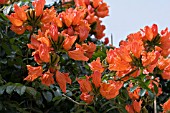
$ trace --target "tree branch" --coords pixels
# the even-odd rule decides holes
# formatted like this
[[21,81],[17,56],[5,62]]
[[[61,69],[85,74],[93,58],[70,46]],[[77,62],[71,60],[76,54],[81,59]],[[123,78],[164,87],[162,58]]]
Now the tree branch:
[[61,95],[67,98],[67,99],[78,105],[88,105],[85,103],[80,103],[76,101],[64,94]]

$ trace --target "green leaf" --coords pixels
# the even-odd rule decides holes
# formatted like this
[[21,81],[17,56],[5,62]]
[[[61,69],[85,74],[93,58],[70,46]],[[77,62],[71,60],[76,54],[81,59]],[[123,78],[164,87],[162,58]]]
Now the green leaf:
[[97,112],[93,106],[89,106],[87,107],[91,109],[93,113],[97,113]]
[[30,87],[26,87],[26,92],[34,97],[36,96],[37,92],[34,88]]
[[47,101],[47,102],[51,102],[53,97],[51,92],[47,91],[46,92],[42,92],[42,93],[44,97]]
[[17,84],[15,90],[20,96],[24,94],[26,90],[26,86],[20,85],[22,84]]
[[156,84],[154,83],[153,82],[154,88],[154,90],[157,95],[158,92],[158,88]]
[[4,92],[6,88],[6,85],[2,85],[4,86],[0,86],[0,94],[1,96]]
[[16,87],[15,85],[9,85],[8,87],[7,85],[6,92],[9,94],[11,94],[14,90]]
[[133,86],[135,87],[130,88],[130,92],[134,92],[134,89],[135,91],[138,86],[138,85]]
[[146,91],[146,89],[141,89],[139,94],[141,97],[145,95]]
[[70,97],[73,95],[71,91],[70,90],[66,90],[66,95]]

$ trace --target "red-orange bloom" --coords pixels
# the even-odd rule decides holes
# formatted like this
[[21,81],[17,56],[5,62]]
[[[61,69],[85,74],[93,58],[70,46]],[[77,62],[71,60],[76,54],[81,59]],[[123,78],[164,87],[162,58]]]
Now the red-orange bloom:
[[31,39],[31,44],[27,44],[27,45],[29,49],[33,49],[37,50],[39,48],[40,44],[40,43],[37,39],[32,36]]
[[57,41],[58,39],[58,29],[56,25],[54,24],[51,25],[49,30],[51,31],[49,31],[51,38],[54,40],[52,41]]
[[126,105],[125,109],[129,112],[127,113],[140,113],[141,109],[141,105],[142,103],[141,99],[138,103],[135,99],[135,101],[133,101],[132,105]]
[[98,7],[103,0],[93,0],[93,7],[96,8]]
[[133,109],[133,106],[131,105],[126,105],[125,108],[126,109],[128,113],[135,113]]
[[102,3],[102,5],[101,3],[97,9],[96,14],[98,17],[105,18],[103,17],[108,16],[109,10],[109,9],[106,3]]
[[[119,48],[117,48],[113,50],[111,48],[107,53],[107,58],[106,56],[107,61],[109,64],[109,70],[120,71],[124,71],[130,69],[131,67],[129,61],[130,63],[131,59],[129,56],[128,52],[124,51],[126,50],[122,50]],[[122,56],[123,55],[125,56]]]
[[148,52],[148,53],[144,51],[143,53],[142,51],[142,60],[141,58],[143,66],[153,65],[157,63],[158,61],[158,59],[160,55],[161,54],[157,51]]
[[93,84],[96,86],[94,87],[98,87],[96,88],[100,87],[101,80],[101,76],[102,76],[100,72],[98,71],[93,71],[95,72],[91,75]]
[[33,7],[34,6],[36,14],[36,16],[40,16],[43,12],[43,9],[45,4],[45,0],[34,0],[36,1],[32,2]]
[[19,18],[16,13],[12,13],[11,15],[7,15],[7,17],[14,26],[22,26],[23,25],[23,21],[19,19]]
[[144,30],[141,31],[145,33],[144,34],[143,40],[149,40],[150,41],[157,36],[158,32],[158,28],[156,24],[153,24],[152,27],[146,26],[145,26]]
[[42,85],[43,84],[49,86],[50,86],[50,85],[55,83],[54,80],[53,75],[55,75],[49,72],[47,72],[43,74],[41,78]]
[[170,111],[170,99],[164,103],[162,107],[163,109],[163,113],[168,113],[166,112]]
[[78,44],[76,44],[76,49],[72,51],[68,51],[68,53],[69,57],[75,60],[78,60],[87,61],[90,59],[84,55],[84,51],[82,47]]
[[25,7],[20,7],[16,4],[14,4],[14,10],[17,16],[18,16],[20,20],[25,21],[27,20],[27,16],[25,10],[24,12],[25,8],[26,7],[28,8],[28,6],[23,6]]
[[[55,20],[56,22],[56,11],[53,5],[49,10],[48,8],[43,11],[43,14],[41,20],[42,23],[45,24],[52,22],[56,23]],[[62,23],[58,23],[59,24],[55,24],[58,25]],[[58,21],[57,20],[57,22],[58,22]]]
[[83,43],[82,46],[86,56],[89,58],[91,58],[93,54],[96,49],[96,45],[92,42],[88,42],[88,46],[87,43]]
[[130,92],[130,88],[134,87],[132,86],[134,85],[130,84],[128,89],[128,93],[129,97],[133,100],[139,99],[140,88],[139,87],[134,90],[133,92]]
[[56,80],[60,87],[63,92],[66,93],[66,83],[67,83],[71,84],[71,80],[68,75],[70,74],[66,73],[62,73],[58,71],[56,71]]
[[103,25],[101,25],[101,23],[102,21],[98,19],[96,22],[97,22],[96,28],[95,31],[96,32],[95,37],[98,39],[100,39],[104,37],[105,35],[106,34],[102,31],[104,31],[106,27]]
[[111,99],[115,97],[119,94],[119,91],[123,84],[122,82],[117,82],[109,80],[109,83],[101,83],[100,86],[101,84],[100,91],[101,95],[107,99]]
[[70,50],[75,41],[76,41],[77,37],[78,36],[67,36],[65,40],[64,39],[63,48],[68,51],[69,50]]
[[16,26],[12,25],[10,29],[17,34],[21,35],[22,34],[24,33],[26,29],[23,25],[21,26]]
[[77,30],[78,28],[79,38],[80,36],[80,41],[85,41],[83,40],[87,39],[88,36],[91,28],[90,29],[89,25],[87,21],[81,21],[80,25],[79,23]]
[[39,77],[39,76],[43,76],[42,75],[43,70],[41,66],[35,67],[30,66],[32,65],[27,65],[28,75],[24,80],[31,81],[32,81]]
[[4,4],[8,2],[8,0],[0,0],[0,4]]
[[135,99],[135,102],[134,100],[132,104],[134,109],[137,113],[140,113],[141,109],[142,100],[141,102],[141,99],[138,103]]
[[99,71],[101,74],[104,70],[104,67],[102,65],[100,61],[100,57],[99,57],[95,60],[97,61],[92,61],[89,65],[91,70],[94,71]]
[[44,62],[48,63],[50,60],[49,49],[46,44],[40,44],[39,49],[39,53],[40,59]]
[[88,93],[92,91],[92,87],[88,77],[85,78],[87,79],[77,79],[77,80],[80,85],[80,91],[83,92],[87,92]]
[[93,101],[94,96],[87,93],[88,92],[84,92],[80,95],[80,99],[84,101],[89,104]]
[[169,45],[170,41],[170,31],[169,33],[168,28],[166,28],[166,29],[161,31],[161,35],[162,33],[160,40],[160,46],[162,49],[161,55],[165,56],[165,57],[169,55],[170,51],[170,43]]

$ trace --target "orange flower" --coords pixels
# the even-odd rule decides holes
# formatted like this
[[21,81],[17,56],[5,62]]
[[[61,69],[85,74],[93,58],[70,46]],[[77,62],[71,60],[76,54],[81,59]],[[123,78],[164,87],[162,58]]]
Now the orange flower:
[[80,41],[85,41],[83,40],[87,39],[88,36],[91,28],[90,29],[89,25],[87,21],[81,21],[76,30],[77,30],[80,38]]
[[67,27],[70,27],[73,21],[74,17],[73,8],[70,8],[65,11],[67,12],[63,12],[58,15],[60,16]]
[[34,60],[39,64],[43,63],[43,62],[40,58],[38,50],[37,50],[31,54],[33,55],[31,56],[34,56]]
[[100,39],[104,37],[105,35],[106,34],[102,31],[104,31],[106,27],[103,25],[101,25],[101,23],[102,21],[98,19],[98,20],[95,21],[97,22],[96,29],[94,31],[96,32],[95,37],[98,39]]
[[8,1],[9,0],[0,0],[0,4],[6,4]]
[[157,63],[158,61],[158,59],[160,55],[161,54],[157,51],[148,52],[148,54],[146,51],[142,52],[142,60],[141,58],[143,66],[153,65]]
[[163,113],[168,113],[166,112],[170,111],[170,99],[164,103],[162,107],[163,109]]
[[102,0],[93,0],[93,7],[96,8],[100,5],[100,2],[104,1]]
[[87,92],[88,93],[92,91],[92,87],[88,77],[86,75],[86,79],[77,79],[77,80],[80,85],[80,91],[83,92]]
[[107,99],[111,99],[115,97],[119,94],[119,91],[123,84],[122,82],[117,82],[109,80],[109,83],[101,83],[100,86],[101,84],[100,91],[101,95]]
[[126,109],[128,113],[135,113],[133,109],[133,106],[131,105],[126,105],[125,109]]
[[45,4],[45,0],[34,0],[36,1],[32,2],[33,7],[34,6],[36,14],[36,16],[40,16],[43,12],[43,9]]
[[[25,21],[27,20],[27,16],[25,10],[24,12],[25,8],[26,7],[20,7],[16,4],[14,4],[14,10],[17,16],[18,16],[20,20]],[[29,7],[27,6],[26,5],[27,8],[26,9]]]
[[52,41],[57,41],[58,39],[58,29],[56,25],[54,24],[51,25],[49,30],[51,31],[49,31],[51,38],[54,40]]
[[23,25],[23,21],[19,19],[19,18],[16,13],[12,13],[11,15],[7,15],[7,17],[14,26],[22,26]]
[[160,70],[164,70],[163,71],[161,75],[163,79],[165,79],[170,80],[170,59],[167,59],[163,57],[160,57],[160,60],[158,61],[158,65],[157,65]]
[[139,99],[140,88],[139,87],[137,88],[132,92],[130,92],[130,88],[134,86],[132,86],[127,90],[129,90],[128,93],[129,97],[133,100]]
[[[123,71],[127,70],[131,68],[130,63],[126,61],[131,61],[131,59],[128,54],[125,50],[121,50],[119,47],[119,49],[117,48],[113,50],[111,48],[107,53],[107,58],[106,56],[107,61],[109,64],[109,70],[119,71]],[[125,56],[122,56],[123,55]]]
[[54,81],[53,74],[49,72],[47,72],[43,74],[41,78],[42,84],[49,86],[51,86],[49,85],[56,83]]
[[40,44],[39,49],[39,56],[42,61],[48,63],[50,60],[49,49],[46,44]]
[[[74,0],[76,7],[79,7],[82,6],[84,9],[86,6],[85,2],[84,2],[85,0]],[[87,0],[86,1],[87,1]]]
[[144,30],[141,31],[144,32],[144,36],[143,38],[144,42],[146,40],[152,41],[151,40],[157,36],[158,32],[158,28],[156,24],[153,24],[152,27],[146,26],[145,26]]
[[104,69],[100,61],[100,57],[98,57],[95,62],[94,59],[89,65],[92,71],[99,71],[101,74],[104,70]]
[[10,29],[17,34],[21,35],[22,34],[25,32],[26,28],[23,26],[16,26],[12,25]]
[[169,55],[170,53],[170,43],[169,45],[170,41],[170,31],[169,33],[168,28],[166,28],[166,29],[161,31],[161,35],[162,33],[160,40],[160,46],[162,49],[161,55],[165,56],[165,57]]
[[103,45],[107,45],[109,42],[109,38],[107,38],[109,37],[105,38],[103,43],[105,44]]
[[129,112],[127,113],[140,113],[141,109],[141,105],[142,103],[141,99],[138,103],[135,99],[135,101],[133,101],[132,105],[126,105],[125,109]]
[[66,93],[66,83],[67,83],[71,84],[71,80],[68,75],[70,74],[66,73],[62,73],[58,71],[56,71],[56,80],[60,87],[63,92]]
[[31,81],[32,81],[39,77],[39,76],[43,76],[42,75],[43,70],[41,66],[35,67],[30,66],[32,65],[27,65],[28,75],[24,80]]
[[62,22],[59,17],[55,17],[53,21],[58,27],[62,27]]
[[134,109],[137,113],[140,113],[141,109],[142,100],[141,102],[141,99],[138,103],[135,99],[135,102],[134,100],[132,104]]
[[83,43],[82,46],[86,56],[89,58],[91,58],[93,54],[96,49],[96,45],[92,42],[88,42],[88,46],[87,43]]
[[[95,13],[89,13],[86,18],[86,19],[90,25],[91,24],[93,23],[97,20],[97,16],[96,18]],[[90,6],[89,5],[89,7],[90,7]]]
[[84,56],[84,51],[82,47],[78,44],[76,44],[76,49],[72,51],[68,51],[68,53],[69,57],[75,60],[78,60],[87,61],[90,59],[88,57]]
[[99,5],[97,9],[96,14],[98,17],[105,18],[103,17],[108,16],[109,11],[108,7],[106,3],[103,3]]
[[69,50],[70,50],[75,41],[76,41],[77,37],[78,36],[67,36],[65,40],[64,39],[63,48],[68,51]]
[[[49,10],[48,8],[43,11],[43,14],[41,20],[42,23],[45,24],[52,22],[56,23],[55,20],[56,22],[56,11],[53,5]],[[62,23],[58,23],[59,24],[55,24],[58,25]],[[57,20],[57,22],[58,22],[58,21]]]
[[93,101],[94,96],[87,93],[88,92],[84,92],[80,95],[80,99],[84,101],[89,104]]
[[29,49],[33,49],[37,50],[39,48],[40,44],[40,43],[37,39],[32,36],[31,39],[31,44],[27,44],[27,45]]
[[100,87],[101,80],[101,76],[102,76],[100,72],[98,71],[93,71],[95,72],[91,75],[93,84],[96,86],[94,87],[98,87],[96,88]]

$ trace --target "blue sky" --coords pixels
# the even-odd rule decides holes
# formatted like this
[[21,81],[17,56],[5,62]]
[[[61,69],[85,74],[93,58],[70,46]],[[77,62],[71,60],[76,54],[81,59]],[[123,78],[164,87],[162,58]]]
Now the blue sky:
[[[110,9],[109,16],[103,19],[103,24],[106,25],[106,31],[105,29],[106,37],[110,37],[112,33],[113,37],[113,44],[118,47],[119,41],[125,39],[128,34],[136,32],[140,30],[140,28],[144,28],[144,26],[148,25],[150,26],[155,23],[156,24],[158,25],[160,31],[161,30],[167,28],[165,27],[170,27],[170,0],[102,0],[105,2],[110,6]],[[47,2],[50,1],[56,1],[54,0],[47,0]]]
[[106,26],[106,31],[105,29],[106,36],[110,37],[111,33],[113,34],[113,44],[118,47],[119,41],[125,39],[128,34],[136,32],[140,30],[140,28],[142,28],[147,25],[151,26],[154,22],[155,23],[158,25],[159,30],[165,29],[166,27],[170,27],[170,0],[103,0],[110,6],[109,10],[110,9],[109,16],[104,19],[103,20],[103,24],[107,25]]

